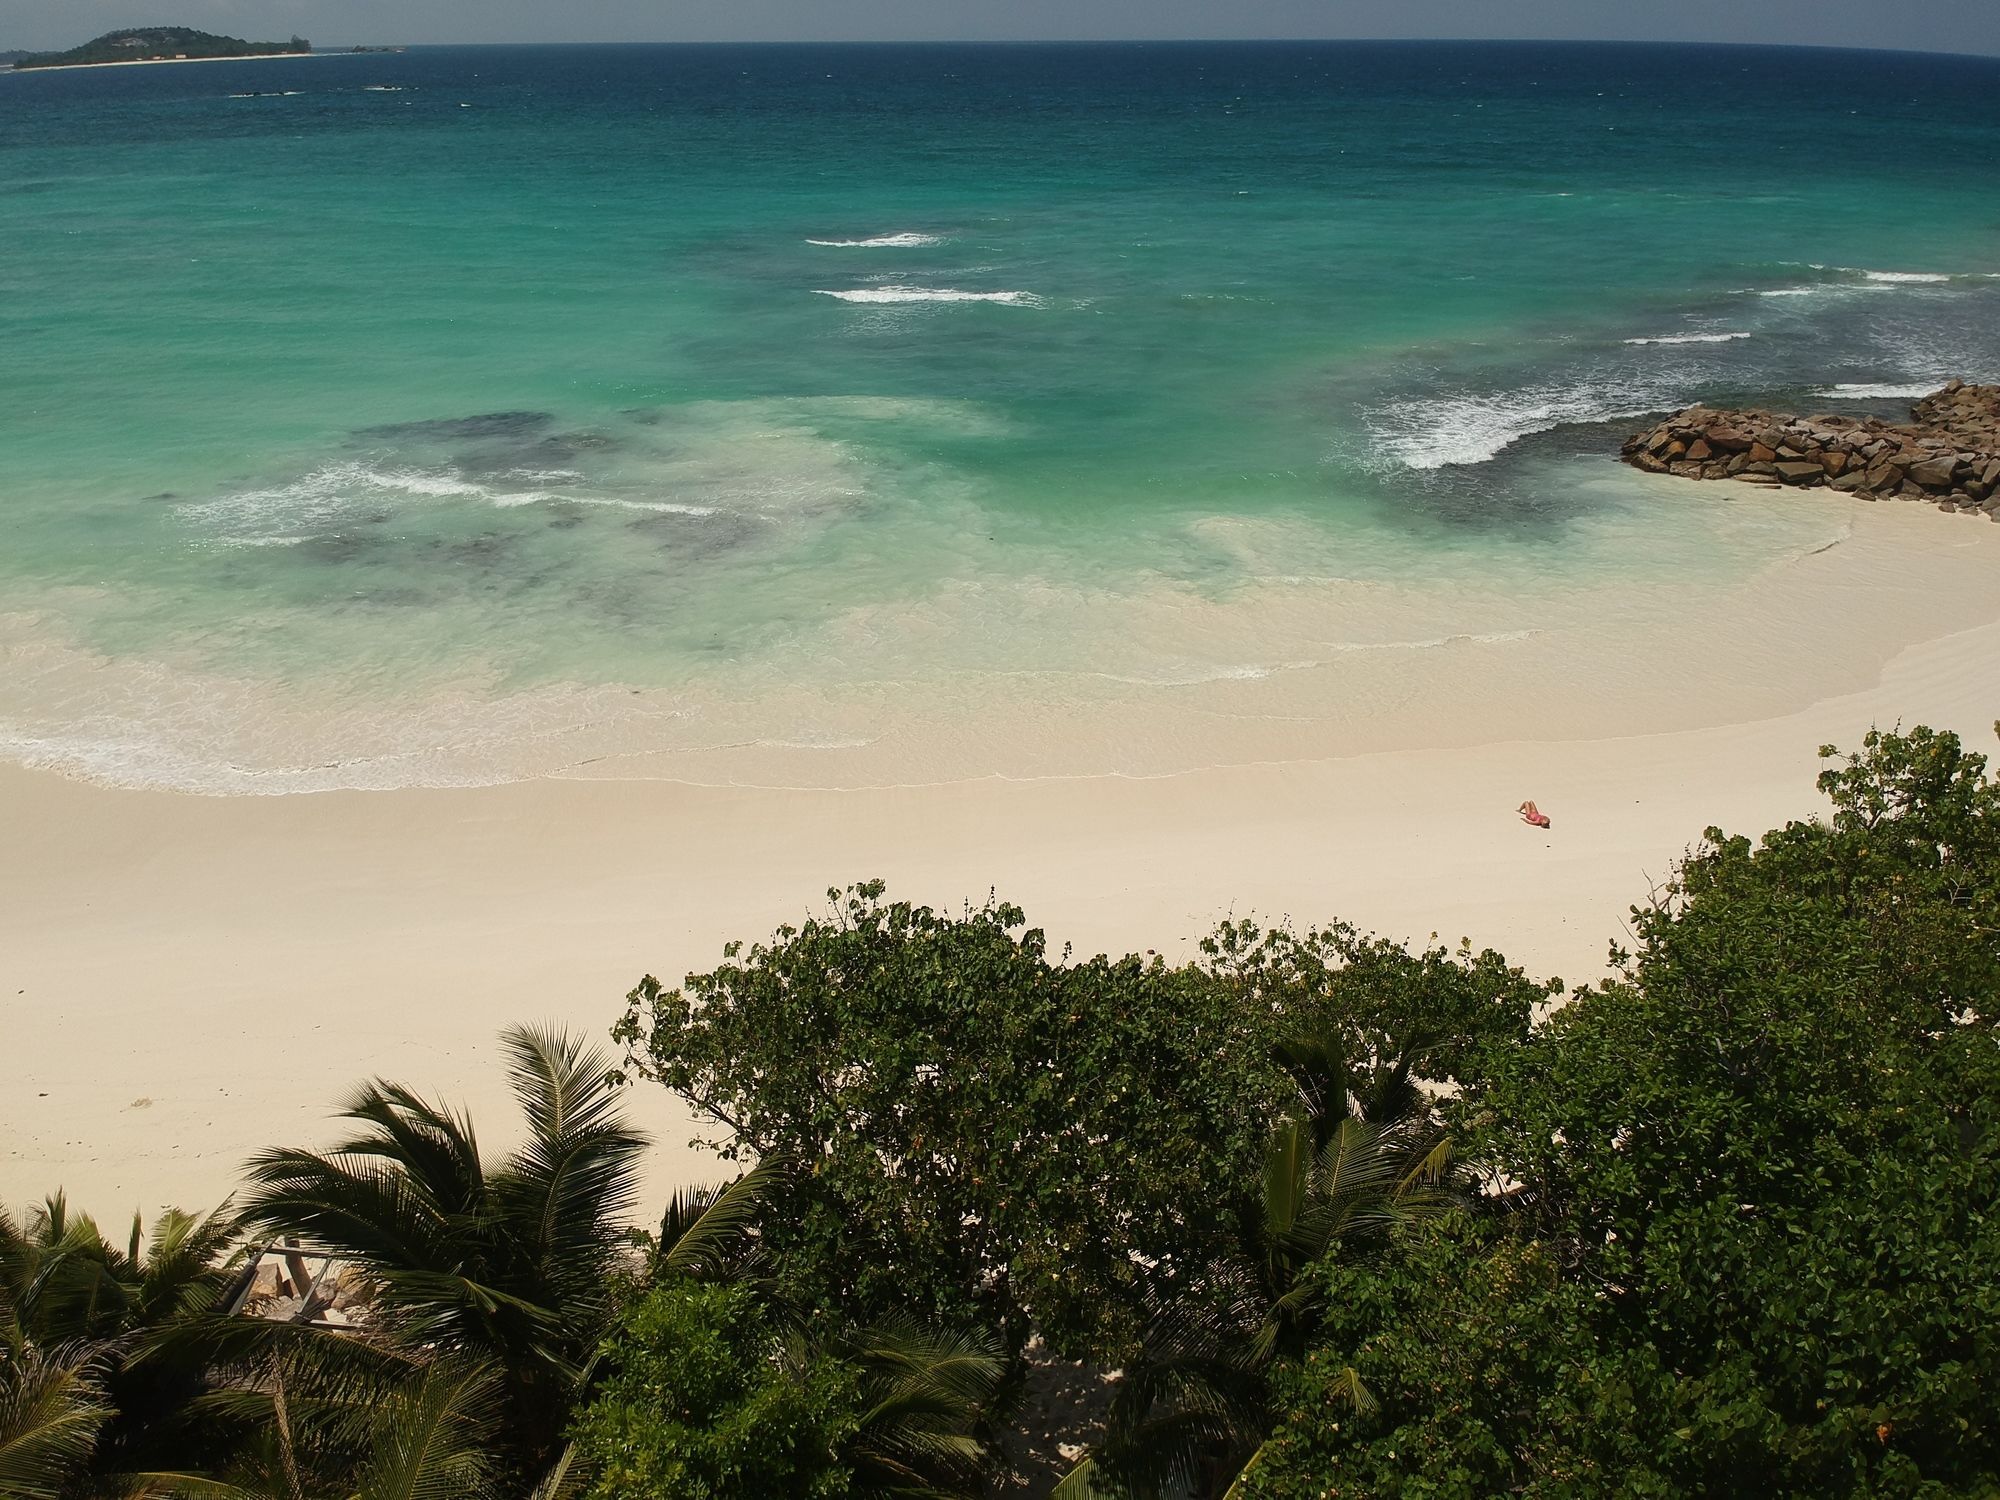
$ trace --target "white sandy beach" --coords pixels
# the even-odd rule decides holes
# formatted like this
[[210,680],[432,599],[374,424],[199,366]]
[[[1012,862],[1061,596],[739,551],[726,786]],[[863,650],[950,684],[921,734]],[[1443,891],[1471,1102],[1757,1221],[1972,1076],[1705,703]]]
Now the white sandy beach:
[[[1855,547],[1804,560],[1786,576],[1799,601],[1875,647],[1857,658],[1860,684],[1766,719],[1737,709],[1748,698],[1791,704],[1819,664],[1777,653],[1725,700],[1686,700],[1681,727],[1617,738],[1482,736],[1479,723],[1458,724],[1436,747],[1229,765],[1175,775],[978,780],[864,789],[777,790],[601,775],[462,789],[227,798],[111,789],[17,768],[1,771],[0,984],[9,1057],[0,1109],[0,1200],[18,1206],[58,1187],[101,1216],[220,1200],[245,1156],[265,1144],[327,1141],[331,1104],[364,1075],[384,1072],[470,1104],[493,1144],[509,1125],[493,1034],[509,1020],[554,1019],[601,1037],[642,972],[676,977],[819,903],[828,885],[881,875],[895,895],[951,904],[999,891],[1055,936],[1085,950],[1183,949],[1226,913],[1345,919],[1398,937],[1466,937],[1573,983],[1594,979],[1625,915],[1708,823],[1751,833],[1816,807],[1814,749],[1896,721],[1954,727],[1989,751],[2000,706],[2000,528],[1911,506],[1855,507]],[[690,1128],[659,1090],[641,1088],[638,1108],[660,1137],[655,1186],[715,1173],[682,1147]],[[1864,572],[1896,556],[1910,567],[1898,590],[1871,591]],[[1549,834],[1524,828],[1512,811],[1529,796],[1555,819]],[[1568,723],[1561,679],[1541,682],[1553,723]],[[1922,596],[1926,557],[1938,558],[1935,598]]]

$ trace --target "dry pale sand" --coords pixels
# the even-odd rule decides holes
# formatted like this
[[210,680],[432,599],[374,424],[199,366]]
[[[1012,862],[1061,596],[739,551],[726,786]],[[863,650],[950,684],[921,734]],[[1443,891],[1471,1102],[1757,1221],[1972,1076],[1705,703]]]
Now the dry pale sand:
[[[1465,936],[1574,983],[1595,977],[1628,912],[1708,823],[1753,832],[1816,807],[1814,747],[1896,721],[1954,726],[1989,750],[2000,703],[2000,566],[1989,596],[1954,599],[1951,632],[1889,651],[1870,685],[1774,718],[1616,739],[1524,742],[1220,768],[1154,779],[993,780],[869,790],[729,789],[663,781],[550,779],[477,789],[220,798],[106,789],[27,770],[0,770],[0,989],[7,1053],[0,1107],[0,1200],[17,1206],[59,1186],[100,1215],[220,1200],[245,1156],[264,1144],[327,1141],[330,1105],[361,1076],[384,1072],[469,1103],[496,1144],[510,1124],[493,1036],[509,1020],[553,1018],[601,1037],[639,974],[677,976],[818,903],[829,884],[880,875],[897,895],[954,903],[996,890],[1081,950],[1182,949],[1226,913],[1345,919],[1398,936]],[[655,1188],[715,1172],[683,1146],[692,1129],[661,1091],[641,1088],[638,1108],[660,1137]],[[2000,560],[2000,529],[1897,509],[1878,526],[1963,547]],[[1529,796],[1555,819],[1548,835],[1525,828],[1511,810]]]

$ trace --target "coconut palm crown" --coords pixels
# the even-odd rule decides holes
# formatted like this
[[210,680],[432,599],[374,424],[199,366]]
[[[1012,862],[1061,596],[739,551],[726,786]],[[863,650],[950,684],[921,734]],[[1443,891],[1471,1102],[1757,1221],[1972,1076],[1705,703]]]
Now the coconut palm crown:
[[251,1162],[245,1220],[272,1233],[294,1235],[338,1253],[376,1283],[377,1303],[400,1336],[434,1350],[490,1362],[500,1373],[506,1430],[516,1459],[537,1471],[555,1455],[572,1401],[607,1323],[644,1136],[629,1125],[605,1055],[562,1032],[520,1026],[502,1033],[511,1083],[528,1128],[525,1142],[496,1164],[482,1158],[469,1117],[383,1079],[361,1087],[341,1112],[363,1128],[325,1153],[295,1148],[268,1151]]

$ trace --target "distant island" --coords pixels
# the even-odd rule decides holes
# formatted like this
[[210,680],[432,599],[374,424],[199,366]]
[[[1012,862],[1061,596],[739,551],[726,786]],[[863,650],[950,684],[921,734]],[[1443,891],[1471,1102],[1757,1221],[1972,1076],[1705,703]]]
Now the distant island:
[[311,42],[295,36],[286,42],[252,42],[184,27],[152,27],[111,31],[78,47],[63,52],[13,54],[11,63],[15,69],[92,66],[144,62],[161,62],[304,55],[312,54]]

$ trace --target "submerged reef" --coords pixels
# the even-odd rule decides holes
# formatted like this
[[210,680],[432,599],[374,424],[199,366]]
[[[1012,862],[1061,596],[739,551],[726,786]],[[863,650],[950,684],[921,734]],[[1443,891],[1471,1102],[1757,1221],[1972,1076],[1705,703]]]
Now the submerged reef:
[[1969,512],[2000,520],[2000,385],[1972,385],[1956,379],[1914,405],[1909,424],[1834,415],[1806,417],[1696,405],[1680,411],[1623,444],[1623,458],[1643,470],[1702,479],[1727,478],[1768,485],[1823,486],[1871,500],[1922,500],[1946,512]]

